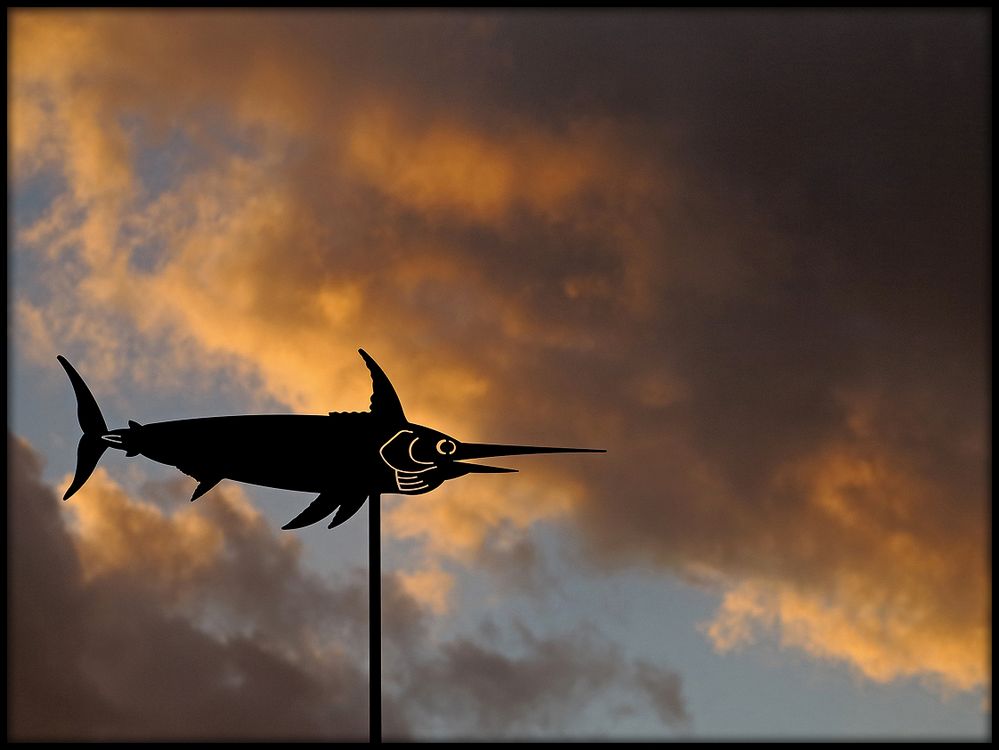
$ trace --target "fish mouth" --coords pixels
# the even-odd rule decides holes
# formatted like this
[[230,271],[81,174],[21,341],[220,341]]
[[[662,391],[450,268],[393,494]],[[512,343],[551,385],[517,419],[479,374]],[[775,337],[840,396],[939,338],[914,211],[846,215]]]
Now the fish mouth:
[[474,443],[460,443],[455,452],[455,465],[462,467],[466,473],[510,473],[518,470],[479,464],[462,463],[466,460],[509,456],[566,453],[606,453],[603,449],[514,445]]
[[460,475],[473,474],[517,473],[518,470],[509,468],[455,461],[450,465],[458,471]]

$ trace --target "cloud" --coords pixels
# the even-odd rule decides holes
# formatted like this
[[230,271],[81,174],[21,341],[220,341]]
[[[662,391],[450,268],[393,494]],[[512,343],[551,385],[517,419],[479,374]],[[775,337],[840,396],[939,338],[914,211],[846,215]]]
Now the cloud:
[[435,613],[440,614],[447,612],[450,594],[454,585],[454,577],[436,565],[432,564],[428,568],[411,571],[405,571],[398,574],[398,580],[399,584],[407,594],[415,600],[431,608]]
[[680,676],[676,672],[651,664],[640,662],[635,665],[638,683],[646,693],[652,705],[665,724],[682,729],[689,725],[690,718],[687,712]]
[[[933,614],[898,605],[896,601],[912,596],[910,591],[887,592],[870,590],[854,581],[839,582],[835,604],[829,604],[825,598],[799,591],[783,582],[747,581],[726,593],[719,612],[707,626],[707,633],[719,651],[724,652],[751,643],[759,637],[758,630],[778,631],[780,645],[798,648],[819,659],[845,662],[855,665],[864,676],[879,683],[916,676],[953,689],[970,690],[990,679],[984,656],[989,650],[990,636],[988,622],[958,622],[956,627]],[[936,632],[932,641],[925,636],[928,629]],[[856,577],[856,571],[851,571],[842,578]]]
[[556,221],[569,216],[572,205],[588,192],[606,192],[609,188],[641,194],[645,178],[635,165],[620,164],[624,154],[617,154],[618,144],[595,123],[576,123],[567,133],[537,134],[526,127],[508,139],[490,138],[463,124],[442,122],[415,132],[413,121],[400,122],[389,106],[362,111],[346,132],[347,163],[357,170],[361,179],[387,195],[394,203],[426,215],[449,214],[454,220],[503,226],[516,208],[521,207]]
[[[948,496],[956,488],[934,486],[898,456],[882,453],[889,440],[882,435],[870,443],[829,449],[816,458],[793,467],[776,491],[809,498],[806,519],[795,522],[800,529],[813,522],[817,527],[791,545],[801,566],[796,577],[742,580],[727,593],[708,634],[723,651],[756,639],[756,629],[778,631],[781,643],[800,648],[818,658],[851,663],[867,677],[882,682],[905,677],[927,675],[951,687],[967,690],[990,681],[988,654],[990,640],[988,579],[982,527],[973,518],[946,520]],[[821,574],[824,587],[817,592],[811,582]]]
[[39,458],[26,443],[13,438],[8,445],[8,494],[12,545],[9,696],[11,736],[19,739],[232,738],[363,738],[366,733],[366,678],[363,670],[365,594],[356,581],[330,587],[300,567],[298,545],[276,539],[259,515],[238,498],[222,492],[210,508],[169,516],[130,497],[103,475],[86,488],[86,503],[75,503],[77,527],[70,533],[64,528],[54,490],[41,482]]
[[[12,139],[17,180],[54,170],[67,188],[49,213],[17,235],[18,250],[42,266],[20,306],[40,346],[88,344],[88,378],[145,377],[152,361],[197,371],[217,367],[299,411],[364,407],[368,384],[352,352],[362,344],[388,369],[411,418],[471,439],[575,443],[610,448],[607,456],[534,465],[515,479],[473,478],[386,515],[390,533],[424,541],[422,590],[443,602],[446,578],[426,576],[444,559],[487,565],[490,528],[520,534],[541,521],[579,528],[594,561],[608,567],[648,562],[717,590],[723,600],[712,636],[719,648],[745,641],[755,624],[779,626],[781,642],[881,681],[919,674],[963,690],[988,683],[987,455],[986,34],[983,14],[780,15],[650,14],[512,16],[415,14],[392,23],[364,14],[186,14],[18,13],[12,18],[12,120],[40,130]],[[152,154],[177,167],[149,167]]]
[[[100,469],[70,505],[58,501],[55,489],[42,483],[40,458],[25,441],[8,437],[9,518],[11,533],[10,736],[19,739],[363,739],[367,730],[367,590],[360,572],[325,580],[303,566],[300,545],[293,536],[277,534],[239,492],[225,487],[206,502],[190,505],[180,484],[156,486],[159,505],[130,497]],[[674,713],[663,716],[664,727],[677,727],[686,713],[678,677],[664,666],[642,661],[637,673],[618,666],[617,649],[598,633],[539,636],[521,625],[515,632],[525,651],[513,656],[497,644],[494,624],[478,635],[439,642],[431,636],[433,613],[408,594],[407,578],[388,575],[383,579],[384,689],[385,735],[404,738],[463,734],[486,737],[520,731],[568,732],[579,709],[609,689],[620,689],[640,710],[648,673],[672,675],[677,684]]]
[[[539,637],[521,624],[517,629],[512,652],[489,645],[496,641],[495,629],[486,624],[479,638],[457,638],[445,644],[435,656],[420,663],[420,668],[400,677],[400,702],[435,718],[444,729],[443,736],[452,738],[479,735],[512,738],[527,736],[578,736],[579,717],[596,698],[616,689],[626,690],[632,707],[649,701],[664,725],[675,731],[688,729],[690,721],[679,675],[667,668],[644,661],[629,663],[615,646],[586,627],[551,637]],[[604,724],[607,736],[613,734],[613,723]]]

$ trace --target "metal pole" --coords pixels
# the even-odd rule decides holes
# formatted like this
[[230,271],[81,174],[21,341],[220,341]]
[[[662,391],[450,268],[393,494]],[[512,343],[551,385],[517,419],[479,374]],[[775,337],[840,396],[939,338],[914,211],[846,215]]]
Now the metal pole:
[[380,495],[374,494],[369,499],[369,724],[369,743],[382,743],[381,699],[381,565],[380,542]]

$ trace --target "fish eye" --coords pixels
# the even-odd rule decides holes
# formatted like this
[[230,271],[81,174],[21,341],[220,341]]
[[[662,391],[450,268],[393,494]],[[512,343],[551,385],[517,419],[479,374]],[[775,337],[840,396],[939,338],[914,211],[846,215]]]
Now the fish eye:
[[442,455],[450,456],[454,454],[456,450],[456,446],[454,442],[446,439],[443,439],[437,442],[436,447],[437,451]]

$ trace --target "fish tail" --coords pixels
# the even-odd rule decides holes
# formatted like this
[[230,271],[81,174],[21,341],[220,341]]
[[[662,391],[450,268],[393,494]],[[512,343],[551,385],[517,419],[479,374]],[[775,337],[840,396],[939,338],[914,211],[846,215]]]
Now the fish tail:
[[83,434],[78,445],[76,470],[73,481],[63,497],[65,501],[78,491],[92,474],[109,444],[104,438],[109,435],[106,423],[94,397],[80,375],[63,356],[56,357],[69,377],[76,396],[78,409],[78,418]]

